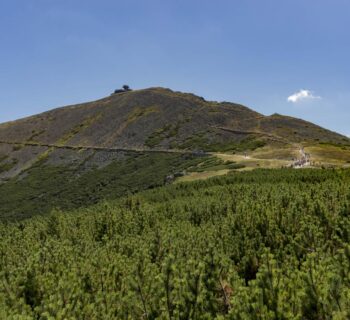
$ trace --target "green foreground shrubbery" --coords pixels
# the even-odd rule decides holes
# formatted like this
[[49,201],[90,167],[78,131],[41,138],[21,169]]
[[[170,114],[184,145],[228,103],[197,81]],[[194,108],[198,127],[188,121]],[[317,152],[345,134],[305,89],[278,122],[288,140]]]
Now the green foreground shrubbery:
[[55,212],[45,217],[35,217],[25,221],[0,224],[0,319],[350,319],[350,170],[285,170],[260,170],[197,182],[173,185],[140,193],[133,196],[68,213]]

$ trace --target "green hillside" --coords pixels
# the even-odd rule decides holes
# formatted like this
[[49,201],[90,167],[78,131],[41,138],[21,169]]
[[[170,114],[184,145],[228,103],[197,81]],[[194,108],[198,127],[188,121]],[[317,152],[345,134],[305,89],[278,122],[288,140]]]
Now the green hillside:
[[190,183],[173,184],[71,212],[55,212],[45,216],[38,216],[19,222],[0,222],[0,319],[316,319],[350,319],[350,170],[299,170],[285,169],[280,170],[256,170]]
[[6,123],[0,124],[0,219],[20,219],[39,214],[47,214],[53,209],[68,210],[91,205],[103,200],[110,200],[147,189],[178,181],[188,181],[226,174],[238,170],[250,170],[258,168],[275,168],[290,167],[300,155],[300,149],[304,146],[311,159],[312,167],[348,167],[350,162],[350,140],[346,137],[303,120],[275,114],[268,117],[237,103],[209,101],[193,94],[178,92],[163,88],[150,88],[140,90],[121,92],[96,101],[58,108],[33,116]]
[[195,95],[162,88],[118,92],[97,101],[55,109],[41,114],[0,125],[0,320],[107,319],[338,319],[350,319],[350,142],[348,138],[303,120],[280,115],[265,116],[239,104],[209,101]]
[[[89,161],[90,153],[101,153],[123,151],[141,152],[160,151],[193,151],[226,152],[249,151],[264,146],[276,146],[280,148],[297,145],[327,143],[341,146],[350,145],[350,140],[346,137],[303,120],[275,114],[270,116],[266,116],[237,103],[207,101],[203,98],[192,94],[172,91],[164,88],[150,88],[114,94],[96,101],[58,108],[40,114],[10,122],[0,124],[0,181],[17,176],[37,162],[44,154],[53,165],[60,165],[63,159],[70,163],[74,159],[83,162]],[[98,166],[105,165],[104,159],[93,162]],[[81,153],[80,150],[91,151]]]
[[[110,159],[104,158],[105,165],[98,167],[95,162],[87,165],[86,161],[76,163],[71,159],[63,158],[64,162],[57,164],[50,163],[47,159],[42,159],[23,172],[19,177],[12,178],[0,185],[0,220],[9,220],[27,218],[34,215],[50,213],[52,209],[61,209],[65,210],[88,206],[104,200],[116,199],[121,196],[164,185],[167,176],[182,175],[185,171],[197,170],[198,164],[205,162],[210,157],[197,156],[189,154],[173,153],[153,153],[127,152],[115,159],[110,154]],[[213,160],[224,167],[228,167],[223,161]]]

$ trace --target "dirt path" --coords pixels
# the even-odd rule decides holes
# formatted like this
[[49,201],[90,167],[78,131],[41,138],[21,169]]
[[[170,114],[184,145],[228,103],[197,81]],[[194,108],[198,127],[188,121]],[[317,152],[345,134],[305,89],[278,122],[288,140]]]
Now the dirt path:
[[224,160],[225,161],[233,161],[239,164],[243,164],[246,167],[240,170],[249,170],[254,169],[259,167],[264,168],[279,168],[291,165],[291,161],[288,160],[271,158],[267,159],[257,158],[252,155],[240,155],[236,154],[218,153],[212,153],[212,155],[214,155],[220,159]]
[[[51,144],[32,142],[24,142],[4,141],[0,141],[0,144],[18,145],[29,146],[34,146],[52,148],[65,149],[78,150],[82,150],[82,149],[98,151],[116,152],[120,151],[123,152],[137,152],[160,153],[169,153],[190,154],[196,155],[200,154],[196,151],[183,150],[171,149],[157,149],[135,148],[128,148],[114,147],[114,148],[94,146],[85,146],[67,145]],[[201,154],[206,155],[207,153],[202,152]]]

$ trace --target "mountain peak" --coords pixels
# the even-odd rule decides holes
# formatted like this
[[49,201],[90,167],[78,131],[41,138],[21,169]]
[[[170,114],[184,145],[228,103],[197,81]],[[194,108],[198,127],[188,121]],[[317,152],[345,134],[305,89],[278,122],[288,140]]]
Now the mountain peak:
[[[148,173],[146,187],[161,184],[166,173],[179,174],[178,170],[184,170],[184,163],[190,166],[194,157],[212,154],[224,154],[224,159],[235,157],[234,153],[241,152],[245,154],[254,152],[257,158],[248,166],[266,165],[265,157],[279,158],[276,163],[288,163],[294,155],[296,146],[330,143],[334,146],[349,144],[349,139],[343,136],[302,120],[275,114],[270,116],[264,116],[245,106],[229,102],[207,101],[203,98],[193,94],[174,91],[167,88],[154,87],[137,90],[126,90],[95,101],[58,108],[26,118],[0,125],[0,182],[17,177],[19,181],[28,174],[28,179],[25,179],[23,194],[32,194],[31,187],[27,188],[27,183],[31,185],[33,174],[41,181],[41,171],[46,172],[53,170],[58,178],[68,177],[66,170],[74,170],[73,180],[88,171],[92,182],[100,181],[94,170],[98,168],[109,167],[106,171],[98,171],[97,175],[102,174],[112,175],[117,180],[125,176],[129,177],[125,183],[129,187],[134,172],[139,172],[139,166],[143,166]],[[136,189],[142,176],[142,171],[132,184]],[[156,175],[152,174],[154,168],[163,168]],[[129,188],[118,184],[118,188],[124,192]],[[56,194],[55,188],[64,188],[65,181],[63,187],[55,186],[51,194]],[[225,164],[223,172],[227,172],[229,164]],[[55,170],[65,170],[63,176]],[[51,173],[43,178],[51,179]],[[222,168],[222,162],[215,167]],[[99,184],[92,189],[98,190]],[[107,183],[113,183],[107,177]]]
[[37,115],[0,126],[0,141],[24,143],[28,141],[49,144],[66,144],[83,147],[90,146],[125,147],[135,148],[196,149],[203,149],[207,150],[216,149],[218,145],[232,144],[248,138],[268,140],[273,136],[292,143],[312,140],[317,141],[341,143],[345,137],[299,119],[275,114],[268,117],[258,113],[242,105],[229,102],[221,102],[207,101],[202,97],[161,87],[152,87],[147,89],[128,90],[91,102],[59,108]]

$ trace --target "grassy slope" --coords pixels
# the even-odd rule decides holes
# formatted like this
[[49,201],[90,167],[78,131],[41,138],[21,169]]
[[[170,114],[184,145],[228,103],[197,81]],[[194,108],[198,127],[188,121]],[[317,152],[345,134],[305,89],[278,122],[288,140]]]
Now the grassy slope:
[[328,144],[318,144],[314,145],[307,145],[305,151],[311,154],[314,161],[319,163],[322,165],[329,165],[342,166],[350,164],[350,145],[345,146]]

